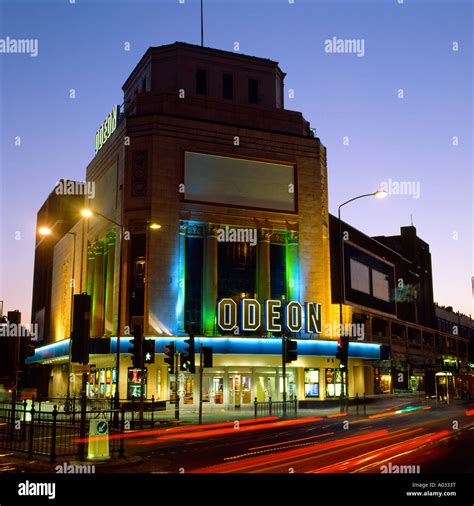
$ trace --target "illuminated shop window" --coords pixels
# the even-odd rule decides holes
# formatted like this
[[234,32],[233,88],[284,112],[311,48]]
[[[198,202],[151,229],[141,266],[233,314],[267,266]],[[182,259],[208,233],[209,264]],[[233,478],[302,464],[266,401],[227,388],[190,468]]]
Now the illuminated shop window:
[[95,367],[91,365],[91,371],[88,377],[88,381],[86,385],[86,394],[89,399],[113,398],[115,394],[117,378],[116,377],[116,368],[108,368],[92,369]]
[[185,380],[184,385],[184,404],[193,404],[194,398],[194,379],[192,376],[188,376]]
[[340,368],[329,368],[325,370],[326,390],[326,397],[329,398],[339,397],[341,394],[342,378],[342,374]]
[[147,375],[147,369],[143,370],[137,368],[129,367],[127,377],[127,399],[137,398],[141,397],[142,375],[144,380],[143,382],[144,388],[144,396],[146,399]]
[[309,368],[304,369],[305,395],[306,398],[315,398],[319,397],[319,369]]

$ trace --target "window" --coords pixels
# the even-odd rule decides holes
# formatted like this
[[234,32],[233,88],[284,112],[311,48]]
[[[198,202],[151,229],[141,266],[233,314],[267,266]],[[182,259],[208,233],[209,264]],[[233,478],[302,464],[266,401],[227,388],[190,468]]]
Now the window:
[[207,95],[207,70],[203,69],[197,69],[196,74],[196,93],[202,95]]
[[142,82],[142,91],[143,93],[146,92],[146,77],[145,77]]
[[351,282],[351,288],[353,289],[370,295],[369,267],[351,258],[350,260]]
[[373,296],[384,301],[389,302],[390,298],[389,277],[385,274],[376,270],[372,269],[372,284]]
[[201,332],[202,282],[203,258],[203,239],[200,237],[187,236],[186,241],[185,268],[185,329],[188,329],[192,323],[195,332]]
[[304,383],[305,397],[308,398],[315,397],[319,397],[319,369],[310,368],[310,369],[306,368],[304,371]]
[[255,293],[256,265],[256,247],[246,242],[218,242],[218,299],[229,297],[238,300],[243,297],[254,297]]
[[249,103],[254,104],[258,104],[258,98],[259,90],[258,81],[255,79],[249,79],[248,82],[248,99]]
[[224,74],[223,77],[223,98],[226,99],[233,99],[233,76],[229,74]]

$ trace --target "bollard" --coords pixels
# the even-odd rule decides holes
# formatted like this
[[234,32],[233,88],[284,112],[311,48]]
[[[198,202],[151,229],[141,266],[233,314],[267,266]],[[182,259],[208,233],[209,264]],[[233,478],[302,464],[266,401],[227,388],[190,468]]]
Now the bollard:
[[257,397],[255,397],[254,400],[254,417],[257,418]]
[[273,398],[269,397],[269,416],[272,416],[272,399]]
[[357,392],[356,395],[355,399],[356,407],[356,414],[359,415],[359,396]]

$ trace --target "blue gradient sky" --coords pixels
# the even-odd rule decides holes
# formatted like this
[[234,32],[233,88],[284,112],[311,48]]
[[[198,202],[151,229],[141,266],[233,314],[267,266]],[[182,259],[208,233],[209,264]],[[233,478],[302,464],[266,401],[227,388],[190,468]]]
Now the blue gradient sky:
[[[237,40],[242,53],[275,59],[287,74],[285,108],[302,111],[328,149],[329,205],[332,213],[343,200],[376,189],[384,179],[420,182],[420,198],[393,195],[383,201],[364,199],[344,208],[344,218],[369,235],[393,235],[412,218],[420,236],[432,246],[435,300],[468,314],[472,312],[471,276],[473,272],[472,173],[472,2],[468,0],[406,0],[401,6],[397,0],[295,0],[294,5],[285,0],[205,0],[205,45],[230,51]],[[21,309],[27,322],[30,316],[36,212],[60,178],[85,179],[85,167],[94,155],[95,131],[115,103],[122,103],[121,86],[147,48],[178,41],[200,44],[199,0],[109,0],[78,0],[72,5],[66,0],[0,0],[0,38],[38,38],[39,56],[0,54],[1,213],[0,228],[0,300],[5,300],[6,309]],[[365,56],[324,53],[324,40],[334,37],[365,40]],[[452,41],[459,41],[459,52],[452,51]],[[399,88],[404,89],[405,99],[396,98]],[[452,146],[452,136],[459,136],[459,146]],[[14,145],[15,136],[21,136],[21,147]],[[76,99],[69,99],[69,89],[75,89]],[[124,42],[131,42],[131,51],[124,51]],[[288,89],[294,89],[295,97],[288,100]],[[343,136],[349,136],[349,146],[343,146]]]

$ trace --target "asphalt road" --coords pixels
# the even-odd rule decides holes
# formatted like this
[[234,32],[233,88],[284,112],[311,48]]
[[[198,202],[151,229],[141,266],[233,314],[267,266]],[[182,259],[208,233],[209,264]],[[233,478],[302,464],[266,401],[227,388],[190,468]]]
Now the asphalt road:
[[432,407],[414,404],[415,409],[401,410],[387,409],[372,417],[341,416],[330,418],[310,416],[293,420],[283,420],[275,418],[242,421],[238,424],[228,423],[201,427],[183,427],[129,434],[126,443],[127,454],[142,455],[143,463],[130,469],[123,469],[119,472],[160,473],[378,473],[474,473],[473,451],[474,447],[474,411],[470,417],[465,413],[474,408],[464,405]]

